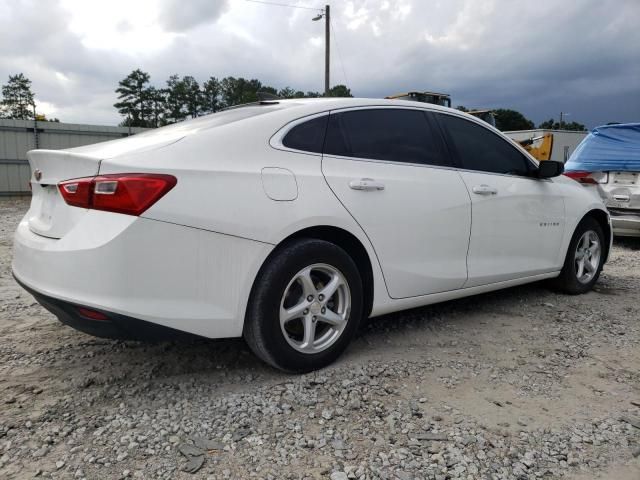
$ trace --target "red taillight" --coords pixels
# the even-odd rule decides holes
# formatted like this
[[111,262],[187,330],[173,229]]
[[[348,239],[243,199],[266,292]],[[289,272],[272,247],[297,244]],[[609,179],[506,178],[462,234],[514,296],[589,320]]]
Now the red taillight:
[[84,178],[65,181],[59,183],[58,187],[66,203],[72,206],[84,208],[91,208],[92,186],[93,177]]
[[176,185],[177,181],[174,176],[162,174],[129,174],[110,174],[93,177],[89,177],[64,181],[58,184],[59,189],[66,203],[78,207],[120,213],[138,216],[144,212]]
[[598,172],[576,171],[569,171],[564,173],[564,175],[577,181],[583,184],[603,184],[608,182],[608,172]]
[[597,183],[594,178],[591,177],[591,172],[579,171],[572,171],[568,172],[564,172],[564,175],[575,180],[580,183],[587,184],[595,184]]

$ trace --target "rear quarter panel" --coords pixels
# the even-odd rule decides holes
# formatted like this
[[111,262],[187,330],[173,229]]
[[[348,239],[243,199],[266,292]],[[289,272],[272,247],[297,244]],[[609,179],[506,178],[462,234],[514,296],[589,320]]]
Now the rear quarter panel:
[[[374,302],[389,300],[380,266],[370,242],[360,227],[348,213],[329,188],[321,172],[321,156],[317,155],[278,150],[269,145],[269,138],[291,118],[275,114],[258,117],[200,132],[159,150],[104,160],[99,173],[138,172],[169,173],[179,178],[176,187],[145,213],[143,217],[261,242],[275,246],[291,235],[306,228],[325,225],[344,229],[358,238],[368,252],[374,275]],[[271,200],[263,188],[261,173],[266,166],[287,169],[295,175],[298,193],[296,199],[289,201]],[[251,287],[259,269],[269,253],[265,252],[263,257],[253,263],[241,285],[243,293],[239,308],[243,317]]]

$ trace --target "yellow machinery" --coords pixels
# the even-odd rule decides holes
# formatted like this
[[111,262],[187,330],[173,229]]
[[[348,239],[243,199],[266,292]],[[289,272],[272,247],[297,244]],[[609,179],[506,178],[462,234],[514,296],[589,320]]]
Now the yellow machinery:
[[540,161],[548,160],[550,159],[553,146],[553,133],[546,133],[542,135],[517,142],[535,158]]

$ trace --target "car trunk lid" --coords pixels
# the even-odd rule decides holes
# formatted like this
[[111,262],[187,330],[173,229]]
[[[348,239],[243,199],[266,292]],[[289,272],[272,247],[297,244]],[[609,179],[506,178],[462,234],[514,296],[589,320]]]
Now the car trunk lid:
[[32,171],[31,183],[32,193],[32,200],[27,221],[31,231],[39,235],[57,239],[62,237],[85,215],[87,210],[68,205],[61,196],[57,186],[60,181],[76,178],[96,176],[99,172],[100,159],[90,156],[64,151],[42,150],[29,151],[27,155]]
[[602,186],[606,193],[606,205],[608,208],[623,209],[640,209],[640,173],[627,171],[609,171],[608,182]]

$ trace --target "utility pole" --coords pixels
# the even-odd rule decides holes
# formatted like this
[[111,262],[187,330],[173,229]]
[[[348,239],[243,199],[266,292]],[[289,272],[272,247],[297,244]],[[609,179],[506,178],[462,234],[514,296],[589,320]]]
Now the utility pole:
[[325,7],[325,58],[325,89],[324,93],[325,97],[329,97],[330,83],[330,5],[326,4]]
[[327,4],[323,10],[319,10],[320,13],[311,20],[316,21],[320,21],[324,16],[325,22],[325,76],[324,95],[325,97],[329,96],[330,84],[330,34],[331,30],[330,15],[330,5]]
[[563,126],[563,122],[565,117],[571,115],[570,113],[564,112],[560,112],[560,116],[559,129],[562,130]]

